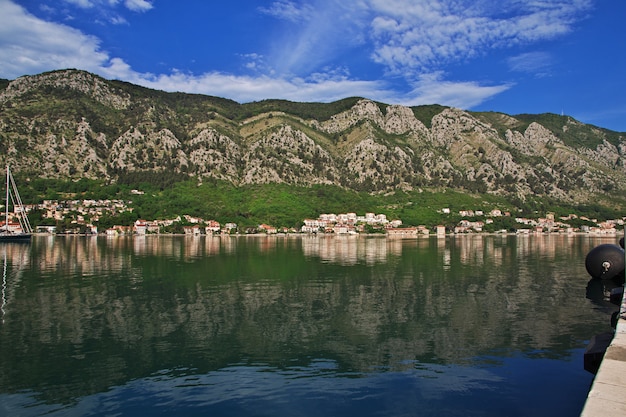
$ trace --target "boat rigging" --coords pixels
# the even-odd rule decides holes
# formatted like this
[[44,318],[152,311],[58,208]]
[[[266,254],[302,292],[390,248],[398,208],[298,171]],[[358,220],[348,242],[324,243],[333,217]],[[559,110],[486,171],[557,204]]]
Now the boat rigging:
[[[0,227],[0,242],[26,242],[30,241],[32,234],[32,228],[29,221],[16,184],[8,165],[6,171],[6,185],[5,214],[4,225]],[[9,209],[11,205],[13,208],[12,216],[10,216]]]

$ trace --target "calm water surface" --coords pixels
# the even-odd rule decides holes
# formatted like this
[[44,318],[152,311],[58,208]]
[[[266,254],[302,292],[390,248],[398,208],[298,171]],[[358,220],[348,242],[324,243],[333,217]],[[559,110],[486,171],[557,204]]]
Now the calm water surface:
[[[149,237],[141,238],[69,237],[36,237],[30,245],[0,245],[4,266],[0,334],[0,415],[15,416],[457,416],[579,416],[593,377],[583,369],[583,351],[593,334],[610,330],[610,314],[616,309],[602,299],[602,289],[589,287],[583,260],[590,249],[602,243],[616,243],[617,239],[562,236],[478,236],[408,239],[349,237]],[[599,299],[587,298],[588,293],[599,294]]]

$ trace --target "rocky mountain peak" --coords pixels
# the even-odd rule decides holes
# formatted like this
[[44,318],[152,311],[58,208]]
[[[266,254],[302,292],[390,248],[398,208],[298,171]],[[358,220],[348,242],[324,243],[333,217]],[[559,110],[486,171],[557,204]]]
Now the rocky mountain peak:
[[140,172],[162,172],[228,181],[234,184],[283,183],[296,185],[331,184],[353,190],[383,193],[427,187],[456,189],[471,193],[489,193],[523,199],[533,196],[548,196],[571,202],[606,198],[606,190],[623,193],[626,189],[626,139],[623,134],[585,125],[568,117],[547,114],[511,116],[499,113],[479,113],[433,105],[414,107],[380,103],[365,99],[348,99],[329,104],[270,101],[241,105],[228,100],[207,96],[166,93],[106,80],[83,71],[67,70],[22,77],[10,82],[0,95],[0,160],[34,176],[58,178],[103,178],[113,180],[124,174]]
[[72,90],[89,96],[100,103],[118,110],[126,109],[130,104],[130,95],[119,90],[111,87],[109,82],[99,77],[84,71],[74,70],[61,70],[33,76],[24,76],[10,82],[7,88],[0,95],[0,103],[5,103],[33,91],[36,91],[48,88]]

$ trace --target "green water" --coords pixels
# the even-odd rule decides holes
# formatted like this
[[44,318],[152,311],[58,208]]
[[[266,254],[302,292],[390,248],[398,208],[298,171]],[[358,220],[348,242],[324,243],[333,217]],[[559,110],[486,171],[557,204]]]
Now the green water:
[[614,308],[605,301],[586,298],[588,278],[583,262],[589,250],[602,243],[615,243],[617,239],[562,236],[474,236],[408,239],[347,237],[197,237],[150,236],[139,238],[75,237],[35,237],[30,245],[10,244],[0,247],[5,264],[0,333],[0,415],[78,415],[345,416],[455,416],[578,416],[593,376],[583,370],[582,353],[592,335],[609,330],[609,317]]

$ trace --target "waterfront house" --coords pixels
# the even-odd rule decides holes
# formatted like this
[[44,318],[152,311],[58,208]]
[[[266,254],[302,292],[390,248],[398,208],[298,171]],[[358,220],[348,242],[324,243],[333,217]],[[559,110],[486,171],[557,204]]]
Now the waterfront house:
[[185,235],[190,235],[197,236],[202,234],[201,229],[199,225],[194,225],[192,226],[184,226],[183,228]]
[[4,230],[11,233],[23,233],[23,231],[21,226],[19,222],[14,222],[10,220],[9,220],[8,225],[8,227],[3,219],[0,223],[0,229]]
[[221,227],[220,223],[214,220],[209,220],[205,228],[205,232],[207,235],[212,234],[217,234],[221,231]]
[[356,233],[356,229],[354,225],[350,224],[336,223],[332,228],[332,233],[341,235],[342,234],[354,234]]
[[145,235],[147,231],[147,223],[145,220],[139,219],[135,221],[134,226],[134,233],[138,235]]
[[260,224],[258,228],[267,234],[276,234],[277,232],[277,231],[276,227],[264,224]]

